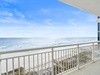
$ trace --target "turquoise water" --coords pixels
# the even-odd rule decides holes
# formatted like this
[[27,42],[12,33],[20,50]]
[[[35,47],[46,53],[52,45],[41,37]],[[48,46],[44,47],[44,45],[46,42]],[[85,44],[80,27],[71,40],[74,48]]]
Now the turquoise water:
[[58,38],[54,39],[46,38],[0,38],[0,51],[16,50],[20,49],[33,48],[41,47],[52,46],[62,45],[71,44],[81,43],[88,42],[97,41],[97,38],[93,37],[82,37],[84,38],[80,37],[74,37],[72,38]]

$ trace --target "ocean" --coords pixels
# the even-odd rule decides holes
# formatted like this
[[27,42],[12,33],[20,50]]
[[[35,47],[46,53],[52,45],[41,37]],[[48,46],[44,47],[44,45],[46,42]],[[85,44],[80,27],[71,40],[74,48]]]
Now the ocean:
[[49,38],[43,38],[37,37],[35,38],[0,38],[0,52],[4,51],[15,50],[25,49],[32,48],[44,47],[51,46],[57,46],[61,45],[74,44],[80,43],[91,42],[97,41],[97,38],[95,37],[78,37],[64,38],[57,38],[53,39]]
[[[39,38],[0,38],[0,52],[4,51],[17,50],[23,49],[34,48],[42,47],[53,46],[66,45],[71,44],[75,44],[89,42],[97,41],[97,38],[91,37],[87,37],[83,38],[79,37],[67,38],[54,38],[56,39],[48,38],[41,38],[37,37]],[[21,53],[6,54],[2,55],[1,56],[2,59],[5,58],[3,59],[7,58],[11,58],[11,59],[8,59],[8,65],[9,63],[8,67],[8,71],[11,71],[12,69],[12,59],[11,61],[12,57],[13,57],[25,55],[34,54],[36,53],[45,51],[46,50],[41,51],[43,50],[40,51],[36,50],[37,51],[32,51]],[[6,64],[7,64],[5,60],[2,60],[1,66],[2,66],[2,73],[6,72]],[[18,59],[16,58],[14,58],[14,68],[18,68]],[[51,60],[52,55],[51,57],[49,53],[49,56],[48,58],[48,55],[46,56],[43,56],[43,53],[42,56],[42,60],[44,64],[45,58],[46,57],[47,60],[49,58]],[[29,62],[28,63],[28,58],[26,55],[25,60],[25,67],[26,65],[25,69],[28,70],[29,67],[27,66]],[[37,57],[35,54],[34,59],[35,66],[37,66],[37,61],[38,63],[37,58]],[[23,57],[20,57],[20,66],[23,66]],[[41,64],[41,60],[40,62],[41,58],[41,54],[37,55],[40,56],[39,59],[40,59],[39,62],[39,64]],[[32,59],[31,60],[30,64],[34,63],[33,62]],[[31,59],[32,57],[31,55],[30,57]]]

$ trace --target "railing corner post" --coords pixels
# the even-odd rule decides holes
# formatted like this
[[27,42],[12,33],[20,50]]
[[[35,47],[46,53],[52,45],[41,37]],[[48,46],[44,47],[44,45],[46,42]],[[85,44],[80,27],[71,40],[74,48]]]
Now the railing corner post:
[[92,52],[92,60],[94,63],[94,43],[91,44],[93,45]]
[[54,59],[54,49],[52,47],[52,75],[54,75],[54,61],[53,63]]
[[78,50],[77,57],[77,63],[78,69],[80,69],[79,66],[79,45],[77,45]]

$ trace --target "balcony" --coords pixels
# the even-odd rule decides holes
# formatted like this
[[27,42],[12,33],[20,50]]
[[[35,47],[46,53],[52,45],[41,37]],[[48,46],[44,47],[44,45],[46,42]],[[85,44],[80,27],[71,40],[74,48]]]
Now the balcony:
[[99,75],[100,74],[100,70],[99,72],[100,68],[99,64],[100,66],[100,61],[97,62],[93,63],[92,63],[88,65],[83,68],[80,68],[80,69],[69,74],[67,75]]
[[[96,67],[96,69],[100,68],[98,65],[99,65],[100,61],[98,61],[100,57],[100,51],[99,42],[91,42],[87,43],[84,43],[68,45],[56,46],[48,47],[38,48],[28,49],[20,50],[8,51],[0,52],[0,75],[68,75],[83,75],[81,74],[87,75],[91,75],[88,73],[92,72],[96,74],[94,75],[98,75],[97,72],[99,70],[94,70]],[[100,75],[100,72],[99,73]]]

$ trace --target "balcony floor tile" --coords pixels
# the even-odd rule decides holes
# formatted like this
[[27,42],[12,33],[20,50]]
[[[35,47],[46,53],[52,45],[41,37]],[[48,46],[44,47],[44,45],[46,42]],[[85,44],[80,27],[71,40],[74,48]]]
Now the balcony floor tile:
[[86,67],[80,68],[81,69],[68,74],[66,75],[100,75],[100,61],[96,61],[96,62],[90,64],[85,66]]

